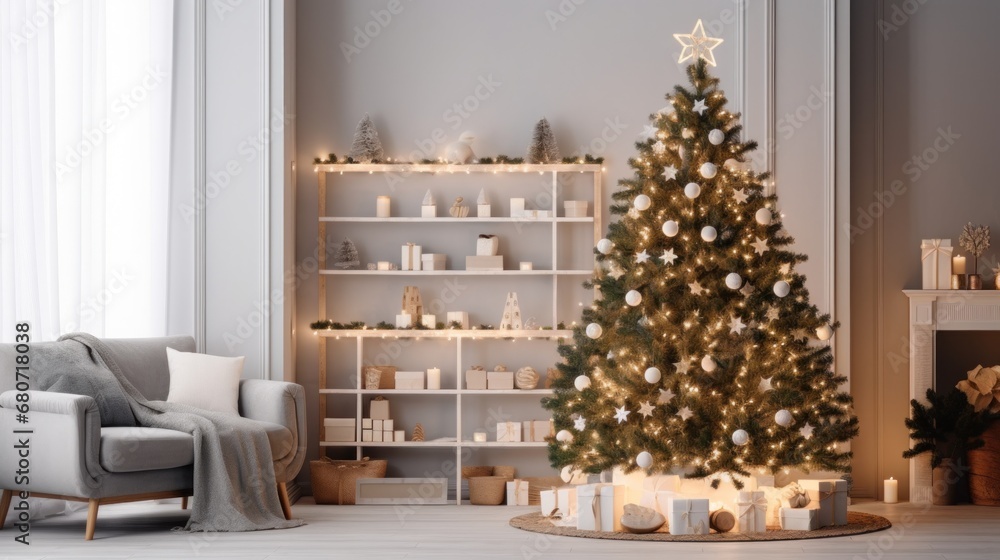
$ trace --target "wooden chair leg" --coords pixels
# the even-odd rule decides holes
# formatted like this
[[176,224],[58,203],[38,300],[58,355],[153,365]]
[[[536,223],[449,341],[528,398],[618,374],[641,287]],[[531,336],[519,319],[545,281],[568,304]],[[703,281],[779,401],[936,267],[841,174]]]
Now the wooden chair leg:
[[181,506],[182,510],[187,510],[188,508],[188,497],[184,496],[183,498],[182,496]]
[[291,520],[292,516],[291,507],[287,491],[286,483],[277,483],[277,489],[283,513],[286,520]]
[[2,495],[0,498],[0,529],[3,529],[11,501],[12,497],[12,490],[3,490]]
[[98,512],[100,502],[99,499],[90,499],[89,502],[86,527],[85,540],[89,541],[93,539],[95,531]]

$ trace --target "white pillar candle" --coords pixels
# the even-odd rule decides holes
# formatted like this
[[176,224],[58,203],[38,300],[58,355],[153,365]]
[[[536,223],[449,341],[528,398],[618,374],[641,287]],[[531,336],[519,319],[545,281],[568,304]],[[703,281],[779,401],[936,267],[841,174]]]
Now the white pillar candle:
[[441,370],[438,368],[431,368],[427,370],[427,390],[439,390],[441,387]]
[[487,442],[487,432],[483,431],[478,431],[473,433],[473,442]]
[[381,218],[390,218],[390,196],[378,196],[376,202],[376,217]]
[[429,329],[436,329],[436,315],[430,314],[423,314],[421,318],[421,323],[424,328]]
[[966,257],[962,256],[953,257],[953,262],[952,273],[958,275],[962,275],[966,274]]
[[884,481],[884,503],[898,503],[898,481],[891,477],[889,479]]
[[523,261],[525,262],[520,262],[520,270],[524,271],[528,271],[533,270],[533,263],[529,261]]

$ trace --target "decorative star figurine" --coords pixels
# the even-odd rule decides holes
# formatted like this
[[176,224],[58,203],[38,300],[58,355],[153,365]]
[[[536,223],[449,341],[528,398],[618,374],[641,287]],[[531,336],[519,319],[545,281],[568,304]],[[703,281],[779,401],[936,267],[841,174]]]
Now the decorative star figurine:
[[690,358],[682,358],[681,361],[674,363],[677,373],[683,374],[687,374],[690,369]]
[[768,378],[762,378],[759,383],[758,387],[761,392],[765,392],[773,390],[772,382],[773,376]]
[[685,406],[679,410],[676,414],[678,416],[684,421],[687,421],[693,414],[689,407]]
[[786,275],[790,274],[791,269],[791,265],[790,263],[786,263],[780,266],[779,268],[779,272],[784,275]]
[[762,255],[769,249],[767,244],[765,240],[758,237],[756,237],[756,241],[750,245],[753,246],[755,251],[758,255]]
[[749,297],[753,293],[754,289],[752,285],[748,282],[740,289],[740,293],[745,297]]
[[701,116],[705,110],[708,110],[703,98],[698,100],[696,100],[692,108],[693,111],[699,113]]
[[689,59],[694,59],[696,62],[698,58],[704,59],[710,66],[716,66],[715,58],[712,50],[723,42],[723,39],[707,37],[701,20],[699,18],[693,30],[690,34],[674,34],[674,38],[682,45],[683,49],[680,55],[678,63],[682,63]]
[[624,274],[623,270],[617,266],[613,266],[608,273],[608,275],[616,280],[620,279]]
[[636,263],[644,263],[650,260],[650,256],[646,250],[644,250],[636,254]]
[[627,421],[627,417],[631,412],[623,406],[620,408],[615,408],[615,413],[614,417],[618,422],[620,424]]
[[652,147],[654,153],[659,155],[664,153],[666,150],[666,145],[663,141],[659,140],[653,144]]
[[653,405],[646,401],[641,403],[639,412],[645,419],[652,415],[655,409]]
[[668,404],[676,395],[669,389],[659,389],[660,394],[658,400],[658,404]]
[[731,321],[729,325],[730,329],[730,333],[734,333],[738,335],[742,335],[742,330],[746,328],[746,326],[738,316],[731,316]]
[[676,177],[678,170],[675,166],[671,164],[664,169],[664,177],[668,180],[672,180],[676,179]]
[[699,282],[696,281],[688,284],[690,290],[693,295],[702,295],[700,294],[706,290],[701,286]]
[[746,203],[748,196],[743,189],[734,189],[733,192],[734,199],[741,204]]
[[779,316],[779,311],[776,307],[772,306],[767,310],[766,317],[769,321],[774,321],[778,319],[780,315]]
[[578,431],[583,431],[586,427],[586,420],[582,416],[578,416],[574,421],[574,428]]
[[648,140],[652,139],[656,137],[659,131],[656,126],[646,124],[643,129],[639,136],[641,139]]
[[799,431],[800,435],[807,440],[812,438],[813,433],[815,428],[807,422],[801,429],[800,427]]
[[676,254],[671,249],[667,249],[663,254],[663,255],[659,257],[665,265],[670,265],[674,264],[674,261],[678,258]]

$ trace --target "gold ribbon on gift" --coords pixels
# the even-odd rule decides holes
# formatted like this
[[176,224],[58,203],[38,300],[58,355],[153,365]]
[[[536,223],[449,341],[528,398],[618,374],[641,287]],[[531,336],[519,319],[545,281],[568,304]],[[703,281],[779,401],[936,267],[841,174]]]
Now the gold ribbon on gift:
[[[929,289],[947,289],[949,286],[937,286],[939,277],[938,273],[939,267],[939,255],[945,252],[942,249],[942,239],[932,239],[924,241],[921,245],[921,261],[925,260],[929,257],[933,257],[933,284]],[[925,242],[930,241],[930,243]]]
[[[414,261],[415,256],[414,252],[415,244],[416,243],[408,242],[403,246],[406,248],[410,266],[410,270],[416,270],[418,262]],[[419,258],[416,259],[419,261]]]
[[737,501],[739,525],[741,532],[744,527],[755,526],[758,519],[763,520],[766,527],[766,514],[768,503],[766,497],[761,493],[758,497],[746,502]]
[[602,531],[601,514],[601,510],[600,489],[598,488],[592,498],[591,507],[595,522],[595,531]]

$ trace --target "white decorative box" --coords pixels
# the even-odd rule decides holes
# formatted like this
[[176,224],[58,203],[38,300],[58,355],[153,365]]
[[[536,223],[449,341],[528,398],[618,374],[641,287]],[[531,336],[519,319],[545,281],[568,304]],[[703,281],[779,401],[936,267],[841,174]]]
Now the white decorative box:
[[[397,371],[395,374],[395,388],[398,390],[421,390],[425,388],[424,383],[424,371]],[[392,428],[383,428],[387,430]]]
[[577,529],[595,531],[622,531],[620,519],[623,513],[625,498],[625,486],[603,483],[582,485],[577,488]]
[[394,429],[394,421],[391,419],[385,419],[381,421],[382,423],[382,430],[385,431],[393,431]]
[[491,204],[477,204],[477,217],[491,217]]
[[388,419],[391,417],[389,411],[389,400],[372,400],[370,403],[370,418],[375,419]]
[[412,315],[404,313],[402,314],[396,314],[396,328],[400,329],[404,329],[412,327]]
[[423,253],[421,256],[421,265],[423,270],[446,270],[447,257],[445,254],[435,253]]
[[481,235],[477,238],[476,251],[476,256],[495,256],[498,254],[499,246],[499,238],[494,235]]
[[487,389],[487,372],[483,370],[468,370],[466,373],[466,388],[469,390],[483,390]]
[[436,218],[436,205],[421,205],[421,218]]
[[819,519],[819,509],[812,504],[803,508],[795,508],[781,507],[779,511],[780,528],[784,530],[815,530],[820,528]]
[[502,255],[498,255],[494,256],[466,256],[466,270],[473,271],[502,271],[504,268]]
[[436,328],[436,315],[430,314],[423,314],[421,317],[421,324],[424,328],[432,330]]
[[588,201],[574,200],[566,200],[564,203],[565,217],[587,217],[589,204]]
[[674,497],[669,500],[667,517],[669,525],[669,531],[671,535],[709,534],[709,500],[705,498],[682,498]]
[[525,207],[525,198],[510,198],[510,217],[522,217],[524,213]]
[[365,429],[369,430],[373,429],[373,419],[369,417],[370,418],[363,418],[362,421],[362,428]]
[[548,420],[523,421],[522,436],[524,442],[544,442],[548,436],[552,435],[552,423]]
[[745,533],[766,532],[767,501],[763,491],[739,491],[735,504],[738,527],[738,532]]
[[509,506],[529,506],[528,489],[529,484],[527,480],[515,479],[506,483],[506,504]]
[[393,442],[395,441],[394,436],[394,431],[388,430],[383,430],[383,441],[386,442]]
[[421,260],[422,246],[411,243],[407,243],[402,246],[401,252],[402,256],[401,265],[400,269],[417,271],[421,270]]
[[403,430],[394,430],[394,438],[393,438],[395,442],[401,442],[405,441],[405,431]]
[[373,430],[372,435],[372,442],[383,442],[383,436],[384,432],[380,430]]
[[369,442],[373,441],[373,430],[371,429],[363,429],[362,432],[362,442]]
[[382,419],[372,419],[372,429],[375,431],[383,431],[384,429],[384,420]]
[[325,441],[330,442],[354,442],[356,439],[356,418],[324,418],[325,437]]
[[542,490],[539,494],[540,498],[541,514],[547,518],[557,512],[558,508],[558,495],[556,490]]
[[819,511],[819,521],[820,527],[836,525],[836,500],[838,492],[838,482],[842,483],[843,490],[840,494],[844,505],[843,514],[843,522],[839,525],[846,525],[846,499],[847,485],[846,481],[825,479],[827,480],[800,480],[799,485],[805,490],[810,499],[810,504],[817,504]]
[[577,492],[576,493],[577,488],[573,486],[563,486],[556,489],[559,507],[564,516],[576,517],[578,513]]
[[522,426],[520,422],[497,422],[497,442],[521,442],[521,430]]
[[460,323],[462,329],[469,330],[469,317],[468,312],[447,312],[447,322],[446,326],[450,327],[453,322],[457,322]]
[[552,212],[551,210],[537,210],[536,212],[537,218],[542,219],[549,219],[553,217]]
[[950,289],[950,279],[952,271],[952,258],[954,249],[951,245],[951,239],[924,239],[921,243],[922,281],[922,288],[926,290],[933,289]]
[[487,389],[494,390],[512,390],[514,387],[514,372],[510,371],[492,371],[487,373]]

